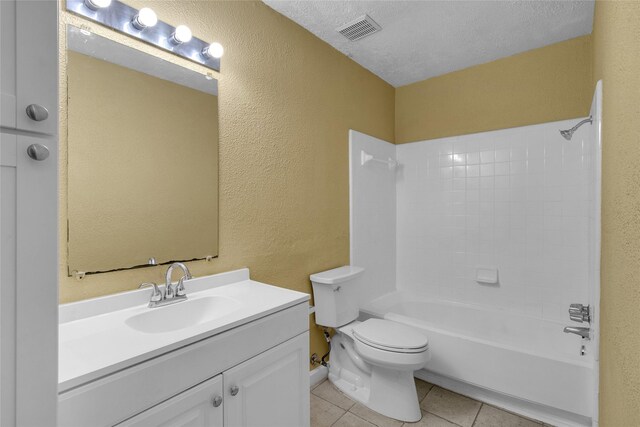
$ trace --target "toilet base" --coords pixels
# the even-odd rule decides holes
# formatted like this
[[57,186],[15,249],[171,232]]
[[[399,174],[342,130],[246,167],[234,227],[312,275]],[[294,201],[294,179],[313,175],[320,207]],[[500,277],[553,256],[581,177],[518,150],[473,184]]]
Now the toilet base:
[[390,369],[365,363],[361,360],[353,359],[358,357],[350,340],[338,334],[332,339],[332,348],[329,372],[329,379],[339,390],[352,399],[385,416],[406,422],[415,422],[421,420],[421,412],[419,404],[412,370],[404,370]]
[[420,420],[422,416],[417,395],[413,371],[403,371],[391,370],[375,366],[372,368],[371,387],[371,391],[368,406],[372,409],[388,417],[393,418],[407,422],[416,422]]

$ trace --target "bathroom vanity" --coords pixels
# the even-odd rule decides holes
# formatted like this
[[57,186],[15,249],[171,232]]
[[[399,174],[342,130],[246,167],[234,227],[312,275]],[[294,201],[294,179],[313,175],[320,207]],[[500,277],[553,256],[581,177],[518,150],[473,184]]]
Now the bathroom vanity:
[[185,281],[188,300],[158,308],[148,308],[150,290],[144,289],[60,306],[59,403],[58,426],[154,426],[169,423],[173,426],[309,426],[308,321],[308,295],[252,281],[246,268],[236,271]]

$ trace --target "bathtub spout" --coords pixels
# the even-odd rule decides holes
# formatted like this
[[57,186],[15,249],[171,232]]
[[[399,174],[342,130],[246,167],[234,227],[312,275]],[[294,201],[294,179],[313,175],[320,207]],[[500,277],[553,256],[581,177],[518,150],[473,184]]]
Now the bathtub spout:
[[584,339],[590,339],[590,328],[584,327],[574,327],[568,326],[564,328],[564,332],[567,333],[572,333],[580,336]]

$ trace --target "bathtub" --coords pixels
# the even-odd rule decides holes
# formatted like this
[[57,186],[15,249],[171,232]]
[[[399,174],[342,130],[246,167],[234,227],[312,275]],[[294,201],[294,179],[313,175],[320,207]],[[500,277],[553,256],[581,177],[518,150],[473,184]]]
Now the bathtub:
[[436,300],[412,292],[398,291],[383,296],[361,307],[361,317],[379,317],[420,328],[428,337],[432,358],[424,370],[417,372],[416,376],[461,393],[555,425],[577,426],[592,425],[591,417],[595,401],[593,393],[594,361],[588,350],[585,356],[580,355],[581,339],[562,333],[564,324],[499,310],[461,303]]

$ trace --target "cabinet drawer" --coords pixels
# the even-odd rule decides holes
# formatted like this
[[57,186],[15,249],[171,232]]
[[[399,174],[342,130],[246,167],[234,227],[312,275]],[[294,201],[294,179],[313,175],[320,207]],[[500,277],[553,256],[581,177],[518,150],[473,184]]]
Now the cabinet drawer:
[[59,401],[59,423],[60,427],[112,426],[133,416],[183,391],[287,340],[308,330],[308,304],[305,302],[226,332],[176,350],[61,394]]

